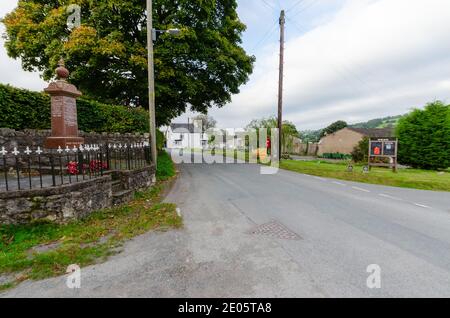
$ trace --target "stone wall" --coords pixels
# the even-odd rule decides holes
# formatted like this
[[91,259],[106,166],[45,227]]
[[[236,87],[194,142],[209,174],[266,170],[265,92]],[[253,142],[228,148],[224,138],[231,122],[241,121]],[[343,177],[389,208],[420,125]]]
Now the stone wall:
[[63,223],[71,220],[80,219],[88,215],[90,212],[110,207],[112,203],[112,199],[111,176],[105,176],[94,179],[72,184],[55,187],[41,189],[4,192],[0,192],[0,224],[26,224],[38,221],[52,221],[58,223]]
[[[118,202],[125,203],[131,200],[135,191],[145,189],[151,187],[155,178],[155,169],[153,165],[148,167],[129,171],[114,171],[107,175],[99,177],[90,180],[54,187],[50,187],[41,189],[0,192],[0,224],[27,224],[39,221],[49,221],[59,223],[65,223],[69,221],[81,219],[87,216],[92,212],[111,207]],[[119,187],[115,190],[117,183],[119,183]]]
[[316,156],[317,154],[318,148],[318,144],[316,143],[312,143],[306,144],[308,143],[297,143],[293,145],[292,150],[290,153],[292,154],[306,156]]
[[113,179],[120,180],[123,190],[131,190],[135,191],[144,189],[150,187],[154,181],[155,175],[155,170],[154,166],[150,166],[152,167],[147,167],[130,171],[113,171]]

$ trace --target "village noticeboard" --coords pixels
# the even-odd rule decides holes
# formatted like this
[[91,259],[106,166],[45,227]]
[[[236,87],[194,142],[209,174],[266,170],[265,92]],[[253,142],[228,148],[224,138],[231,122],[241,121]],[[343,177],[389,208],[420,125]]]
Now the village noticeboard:
[[369,143],[369,158],[368,163],[369,167],[374,166],[388,167],[393,169],[395,173],[397,170],[397,159],[398,143],[398,139],[394,138],[370,138]]

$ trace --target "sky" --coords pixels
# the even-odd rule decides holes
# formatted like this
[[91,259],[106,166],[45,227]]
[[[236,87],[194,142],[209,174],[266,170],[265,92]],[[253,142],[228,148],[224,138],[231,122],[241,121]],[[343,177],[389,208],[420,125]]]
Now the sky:
[[[322,128],[337,120],[345,120],[351,124],[380,117],[403,114],[415,107],[422,107],[427,103],[437,100],[450,101],[450,1],[446,0],[238,0],[238,12],[241,20],[247,25],[242,44],[248,53],[256,57],[255,69],[247,84],[242,86],[240,94],[234,96],[231,103],[220,109],[212,109],[209,114],[217,120],[220,128],[243,128],[252,120],[277,114],[278,86],[279,32],[278,20],[281,8],[286,10],[286,29],[283,119],[293,122],[299,130]],[[0,82],[35,90],[42,90],[46,84],[35,74],[22,71],[19,62],[7,57],[2,41],[0,49]],[[15,7],[17,0],[7,0],[0,3],[0,17]],[[184,122],[193,114],[189,113],[173,121]]]

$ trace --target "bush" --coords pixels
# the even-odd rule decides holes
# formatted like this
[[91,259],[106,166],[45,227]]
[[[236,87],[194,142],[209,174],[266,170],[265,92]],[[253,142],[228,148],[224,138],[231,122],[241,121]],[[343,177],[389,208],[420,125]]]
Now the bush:
[[161,152],[163,149],[165,145],[166,139],[165,135],[158,129],[156,131],[156,143],[158,152]]
[[353,161],[357,163],[367,163],[368,161],[369,143],[369,139],[368,137],[364,137],[358,144],[354,149],[351,154],[352,158]]
[[165,151],[161,151],[158,155],[158,159],[156,175],[158,180],[166,180],[170,178],[171,177],[175,176],[176,173],[174,165],[170,155]]
[[[27,129],[51,129],[51,117],[50,98],[47,94],[20,89],[5,85],[0,84],[0,127],[18,130]],[[117,133],[148,132],[149,128],[148,112],[140,108],[132,109],[122,106],[105,104],[90,100],[81,98],[77,100],[78,118],[79,129],[86,132],[106,132]]]
[[416,109],[399,121],[397,128],[397,135],[399,139],[399,147],[398,154],[400,163],[411,166],[415,168],[420,168],[429,170],[446,169],[450,166],[450,106],[438,101],[427,105],[424,110]]
[[347,154],[337,153],[325,153],[321,156],[320,156],[321,158],[326,159],[334,159],[341,160],[350,159],[351,157],[351,156]]

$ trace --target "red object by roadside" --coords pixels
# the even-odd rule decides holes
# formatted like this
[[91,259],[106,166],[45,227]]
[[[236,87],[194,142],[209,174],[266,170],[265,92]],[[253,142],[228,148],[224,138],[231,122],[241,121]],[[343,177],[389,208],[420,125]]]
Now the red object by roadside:
[[271,148],[271,141],[269,137],[268,137],[266,141],[266,148],[269,149]]
[[376,155],[380,155],[381,153],[381,149],[379,147],[375,147],[374,150],[374,154]]

